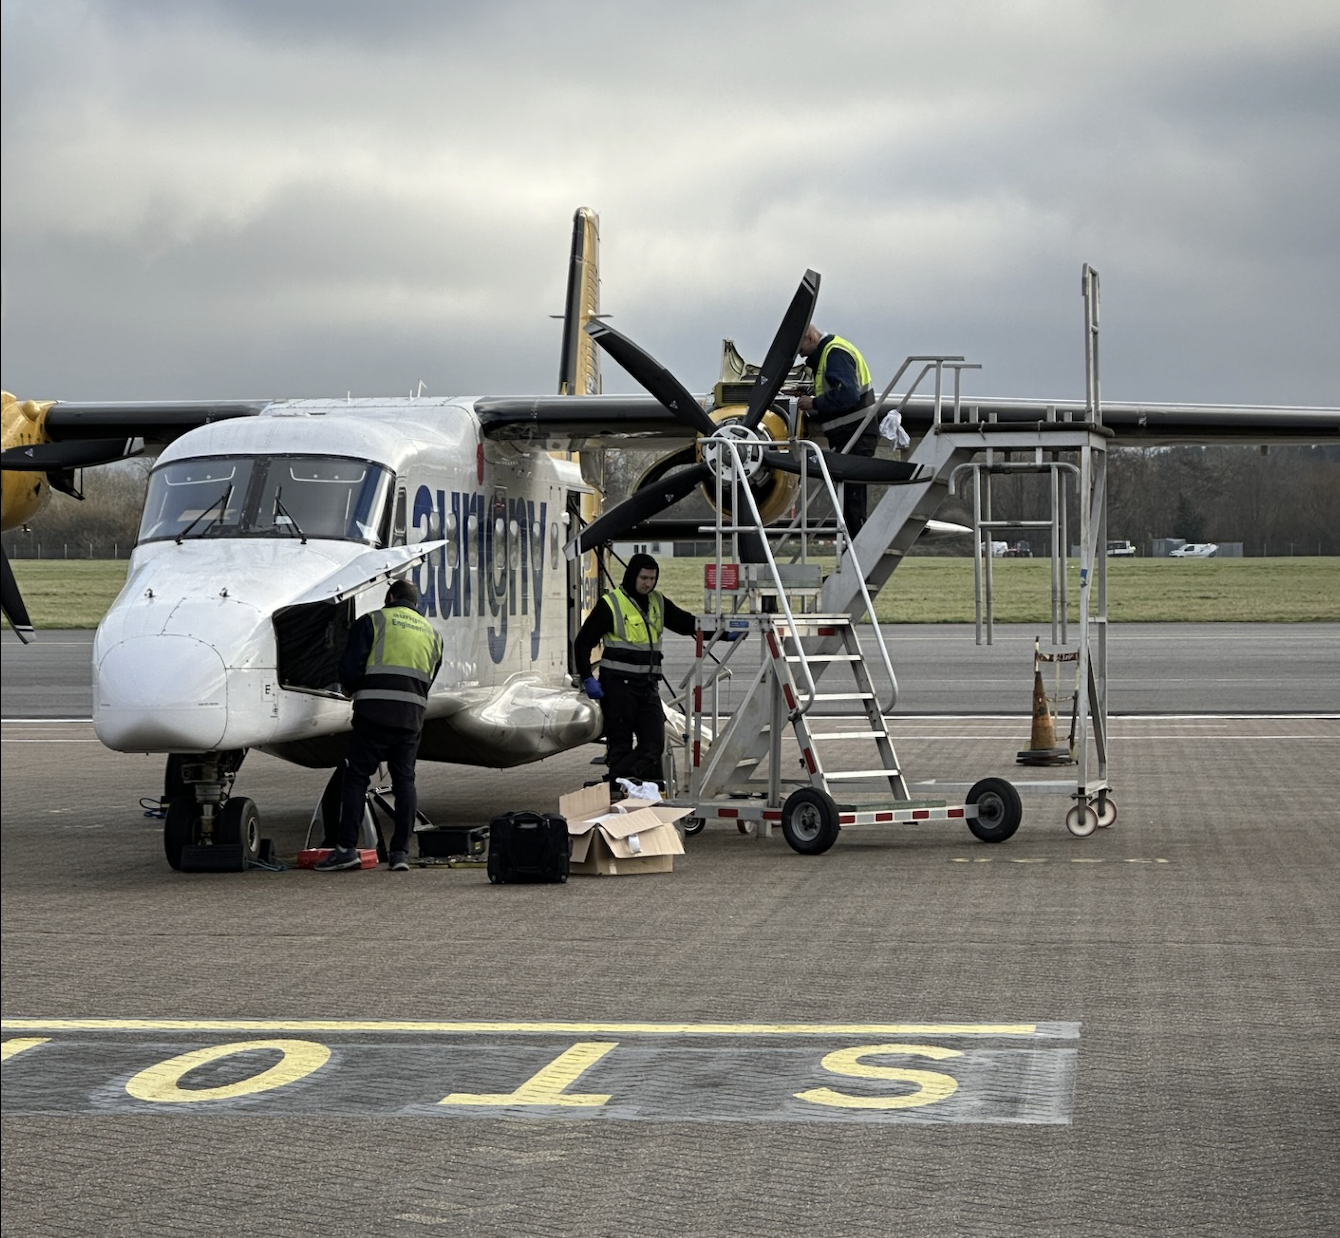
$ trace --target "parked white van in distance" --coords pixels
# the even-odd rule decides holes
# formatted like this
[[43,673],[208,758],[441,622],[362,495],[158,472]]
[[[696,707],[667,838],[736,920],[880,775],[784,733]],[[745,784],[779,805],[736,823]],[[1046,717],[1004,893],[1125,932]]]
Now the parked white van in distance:
[[1218,545],[1214,543],[1186,543],[1170,552],[1170,557],[1185,558],[1203,558],[1214,557],[1218,550]]

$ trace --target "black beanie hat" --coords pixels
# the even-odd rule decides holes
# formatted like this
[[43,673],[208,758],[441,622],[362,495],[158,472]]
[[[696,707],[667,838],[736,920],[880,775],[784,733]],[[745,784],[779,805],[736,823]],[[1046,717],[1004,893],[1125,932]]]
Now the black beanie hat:
[[629,559],[622,583],[622,587],[625,592],[631,595],[635,592],[635,587],[638,575],[644,570],[650,569],[656,571],[659,578],[659,566],[653,557],[644,553],[636,553]]

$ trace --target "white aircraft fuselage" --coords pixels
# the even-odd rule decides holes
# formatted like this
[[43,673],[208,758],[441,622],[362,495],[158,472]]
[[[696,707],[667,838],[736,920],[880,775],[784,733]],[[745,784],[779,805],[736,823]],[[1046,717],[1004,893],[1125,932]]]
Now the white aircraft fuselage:
[[387,579],[407,574],[421,590],[421,611],[444,636],[444,664],[430,691],[421,757],[506,768],[597,739],[601,726],[599,709],[572,685],[569,669],[570,606],[576,583],[562,549],[582,483],[575,463],[484,439],[470,399],[277,401],[259,415],[204,426],[182,436],[163,451],[151,476],[140,535],[124,587],[97,631],[93,651],[94,727],[105,746],[124,752],[213,753],[260,749],[311,767],[337,764],[351,721],[351,705],[337,692],[337,667],[348,629],[358,617],[381,606]]

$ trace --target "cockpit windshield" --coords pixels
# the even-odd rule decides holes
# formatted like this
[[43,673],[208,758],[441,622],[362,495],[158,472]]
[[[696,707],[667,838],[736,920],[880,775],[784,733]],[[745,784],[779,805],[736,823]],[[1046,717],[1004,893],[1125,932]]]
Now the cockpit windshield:
[[391,472],[367,461],[304,455],[300,456],[225,457],[175,461],[161,466],[151,474],[138,541],[252,537],[350,540],[376,547],[387,544]]

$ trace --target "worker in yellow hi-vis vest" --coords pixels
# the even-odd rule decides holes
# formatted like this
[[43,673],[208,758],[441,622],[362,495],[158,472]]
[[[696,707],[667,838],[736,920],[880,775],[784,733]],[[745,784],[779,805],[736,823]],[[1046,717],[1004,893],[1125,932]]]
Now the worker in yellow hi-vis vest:
[[[640,552],[630,557],[621,586],[606,593],[591,611],[574,640],[574,664],[588,696],[601,702],[604,719],[611,798],[619,798],[618,778],[663,783],[662,758],[665,740],[665,718],[658,688],[661,680],[661,639],[665,629],[687,637],[695,634],[695,618],[658,592],[659,566],[652,556]],[[593,674],[591,657],[596,644],[604,644],[598,679]]]
[[[798,407],[810,423],[822,430],[832,449],[864,457],[874,457],[879,441],[878,417],[873,406],[876,399],[868,366],[855,345],[839,336],[825,333],[811,323],[802,337],[798,353],[814,372],[814,394],[800,397]],[[847,482],[844,489],[843,512],[849,535],[854,537],[864,523],[869,512],[866,485]]]
[[340,666],[341,687],[353,698],[353,723],[342,787],[340,823],[332,854],[314,866],[321,871],[339,871],[361,867],[357,845],[370,778],[384,760],[391,777],[396,819],[388,856],[391,871],[409,871],[408,848],[417,813],[415,769],[429,689],[438,672],[443,658],[443,636],[416,610],[420,595],[412,581],[396,579],[388,589],[384,608],[361,617],[351,630]]

